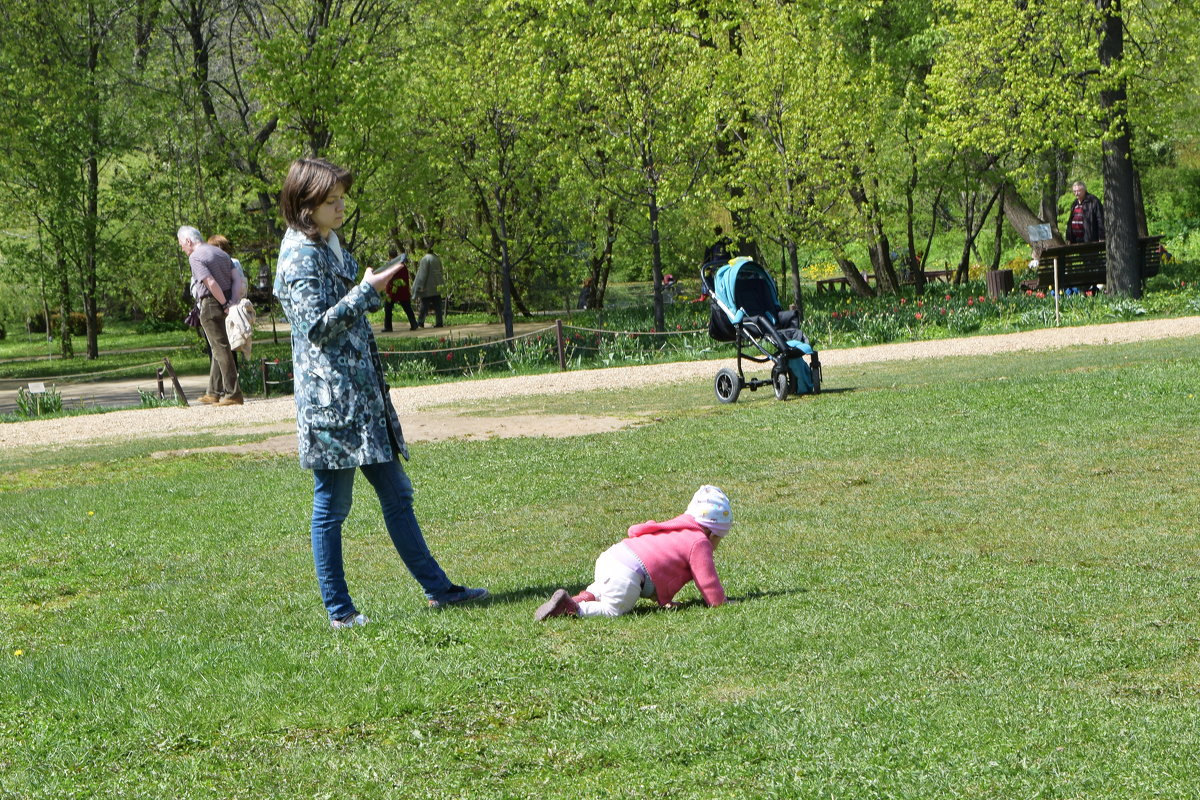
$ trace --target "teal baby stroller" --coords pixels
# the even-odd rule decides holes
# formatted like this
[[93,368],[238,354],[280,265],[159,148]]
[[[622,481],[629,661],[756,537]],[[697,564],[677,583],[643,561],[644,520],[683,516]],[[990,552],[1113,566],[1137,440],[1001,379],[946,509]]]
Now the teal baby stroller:
[[[725,262],[709,262],[700,267],[703,290],[710,298],[709,334],[716,341],[733,341],[737,349],[737,369],[723,368],[715,376],[714,389],[718,400],[723,403],[735,403],[743,387],[754,391],[763,386],[772,386],[777,399],[784,400],[793,394],[820,393],[822,376],[818,353],[798,326],[798,312],[780,310],[776,284],[768,272],[750,258],[741,257]],[[746,379],[742,365],[743,359],[756,363],[771,363],[771,379]]]

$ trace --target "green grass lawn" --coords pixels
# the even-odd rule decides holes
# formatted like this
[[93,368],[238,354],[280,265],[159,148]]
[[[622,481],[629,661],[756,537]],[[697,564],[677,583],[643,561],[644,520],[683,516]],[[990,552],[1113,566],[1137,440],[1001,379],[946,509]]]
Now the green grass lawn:
[[[292,458],[212,455],[151,459],[145,453],[194,443],[185,439],[46,453],[0,453],[0,797],[291,798],[811,798],[1193,798],[1200,733],[1200,635],[1198,629],[1200,474],[1200,341],[1193,339],[1056,352],[867,366],[826,372],[827,394],[779,403],[763,391],[718,407],[708,384],[478,403],[477,412],[626,410],[653,421],[626,431],[571,439],[417,443],[409,466],[427,539],[453,579],[489,586],[495,599],[475,607],[430,612],[381,531],[380,513],[364,479],[346,531],[347,578],[371,626],[335,634],[328,629],[315,586],[307,533],[312,478]],[[634,522],[677,515],[704,481],[724,487],[734,501],[735,527],[716,556],[731,604],[707,610],[689,586],[678,612],[650,608],[617,620],[530,620],[534,609],[556,586],[584,586],[596,555]]]

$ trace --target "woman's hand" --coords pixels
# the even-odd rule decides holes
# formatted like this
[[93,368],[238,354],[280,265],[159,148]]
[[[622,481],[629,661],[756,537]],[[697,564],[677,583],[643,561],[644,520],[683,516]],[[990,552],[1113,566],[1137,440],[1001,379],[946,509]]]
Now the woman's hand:
[[401,262],[396,262],[395,264],[380,271],[376,272],[369,267],[365,271],[363,281],[369,284],[378,291],[382,293],[387,285],[404,264]]

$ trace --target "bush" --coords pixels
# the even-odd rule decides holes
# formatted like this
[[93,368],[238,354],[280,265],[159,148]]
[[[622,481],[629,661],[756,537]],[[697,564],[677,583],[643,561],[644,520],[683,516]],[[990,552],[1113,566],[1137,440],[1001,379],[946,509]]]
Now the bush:
[[28,391],[27,387],[23,386],[18,389],[17,398],[17,411],[26,417],[35,417],[47,414],[61,412],[63,407],[61,395],[54,386],[47,387],[44,393],[34,394]]
[[387,366],[386,379],[390,385],[403,385],[414,382],[419,382],[432,379],[438,374],[432,362],[422,359],[406,359]]
[[[70,312],[68,319],[69,328],[73,336],[84,336],[87,332],[87,320],[84,314],[77,312]],[[27,320],[27,330],[32,333],[46,333],[47,329],[44,312],[39,311],[33,313]],[[54,333],[61,329],[61,314],[55,313],[50,316],[50,332]],[[103,332],[103,314],[97,313],[97,335]]]
[[45,333],[47,329],[44,312],[38,311],[30,315],[26,321],[26,329],[31,333]]
[[136,323],[135,329],[138,334],[151,334],[167,332],[179,330],[185,326],[181,321],[177,320],[174,321],[150,317],[146,317]]
[[138,389],[140,400],[140,407],[145,408],[153,408],[179,406],[183,405],[181,399],[175,396],[173,392],[171,396],[160,398],[157,393]]
[[946,325],[947,329],[956,335],[962,335],[975,332],[982,327],[982,320],[981,315],[973,306],[952,314],[948,317]]

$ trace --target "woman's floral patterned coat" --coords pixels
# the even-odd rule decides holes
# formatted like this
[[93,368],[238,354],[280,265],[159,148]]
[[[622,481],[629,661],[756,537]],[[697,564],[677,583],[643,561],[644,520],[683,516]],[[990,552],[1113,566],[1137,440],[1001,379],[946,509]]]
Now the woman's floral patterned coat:
[[391,461],[398,453],[409,458],[398,417],[389,395],[376,344],[366,313],[381,308],[380,294],[368,283],[356,283],[359,268],[354,258],[344,250],[340,261],[327,243],[310,239],[296,230],[288,229],[281,246],[274,287],[291,327],[300,466],[310,469],[338,469]]

